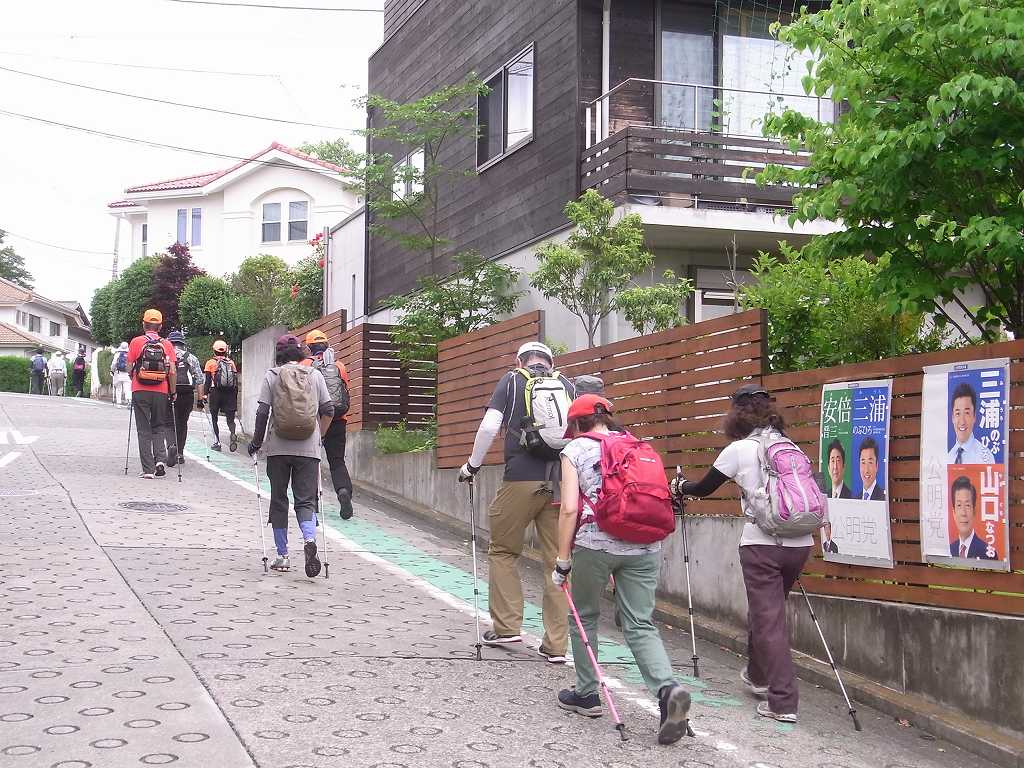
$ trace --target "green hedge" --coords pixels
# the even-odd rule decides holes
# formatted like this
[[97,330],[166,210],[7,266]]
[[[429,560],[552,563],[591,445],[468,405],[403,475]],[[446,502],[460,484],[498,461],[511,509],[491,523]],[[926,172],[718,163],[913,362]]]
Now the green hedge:
[[[70,357],[65,360],[66,375],[65,382],[65,396],[73,396],[75,392],[72,381],[72,368],[75,357]],[[91,397],[91,367],[87,360],[86,374],[83,389],[83,395],[87,398]]]
[[0,356],[0,391],[6,392],[29,393],[30,363],[29,358],[18,356]]
[[102,349],[97,352],[98,357],[97,364],[101,386],[112,386],[112,375],[110,371],[110,367],[113,359],[114,352],[107,349]]
[[382,454],[391,454],[426,451],[436,447],[437,433],[436,422],[427,425],[422,429],[409,429],[405,423],[400,423],[394,426],[379,426],[376,431],[376,438],[375,442],[377,451]]

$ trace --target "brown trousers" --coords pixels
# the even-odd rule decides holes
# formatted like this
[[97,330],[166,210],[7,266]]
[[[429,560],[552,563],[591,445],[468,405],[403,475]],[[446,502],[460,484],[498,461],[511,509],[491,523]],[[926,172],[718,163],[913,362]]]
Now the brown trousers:
[[798,692],[790,647],[786,611],[786,598],[799,576],[810,553],[811,547],[787,547],[772,545],[752,545],[739,547],[740,560],[748,601],[748,674],[755,685],[768,686],[768,702],[772,711],[778,714],[798,714]]
[[543,646],[550,651],[564,655],[567,646],[568,608],[564,593],[553,585],[548,575],[554,570],[557,550],[558,509],[552,505],[552,494],[548,485],[540,481],[504,481],[489,509],[490,540],[489,551],[489,608],[494,630],[499,635],[520,635],[523,618],[524,601],[518,563],[524,544],[526,531],[531,523],[535,525],[537,544],[543,558],[544,590],[542,612],[544,631]]

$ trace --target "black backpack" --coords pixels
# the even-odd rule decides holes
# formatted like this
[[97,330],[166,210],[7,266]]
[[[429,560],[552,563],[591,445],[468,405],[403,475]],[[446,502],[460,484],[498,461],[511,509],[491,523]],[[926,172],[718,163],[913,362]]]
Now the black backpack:
[[134,367],[136,378],[142,383],[149,385],[161,384],[167,380],[169,365],[162,338],[155,334],[146,334],[146,341]]
[[194,389],[195,384],[192,372],[192,367],[189,363],[190,354],[186,347],[181,349],[176,349],[177,354],[176,361],[176,389]]

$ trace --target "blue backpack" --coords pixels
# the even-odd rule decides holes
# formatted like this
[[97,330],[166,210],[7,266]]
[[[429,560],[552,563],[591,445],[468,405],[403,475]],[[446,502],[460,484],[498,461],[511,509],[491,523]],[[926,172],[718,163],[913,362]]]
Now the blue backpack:
[[41,373],[45,371],[47,366],[46,359],[42,355],[34,355],[31,362],[31,368],[34,373]]
[[122,351],[118,353],[118,354],[115,366],[116,371],[121,372],[127,372],[128,368],[127,363],[127,352]]

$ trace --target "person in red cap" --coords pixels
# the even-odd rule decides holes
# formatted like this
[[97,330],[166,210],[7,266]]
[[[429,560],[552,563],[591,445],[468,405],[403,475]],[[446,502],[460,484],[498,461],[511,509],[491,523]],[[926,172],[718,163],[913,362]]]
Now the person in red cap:
[[[574,437],[561,453],[561,498],[556,566],[550,577],[558,588],[567,581],[571,570],[573,599],[592,648],[598,648],[597,636],[602,597],[610,575],[615,577],[617,603],[625,642],[632,652],[648,689],[658,698],[661,716],[658,738],[661,744],[675,743],[686,733],[690,696],[674,678],[672,666],[652,617],[661,563],[661,542],[640,544],[624,541],[597,527],[590,504],[596,505],[603,484],[600,440],[583,436],[590,432],[605,435],[624,432],[613,419],[613,404],[598,394],[585,394],[574,400],[568,412],[567,437]],[[569,624],[577,684],[558,693],[559,707],[592,718],[602,714],[597,677],[576,626]],[[590,501],[581,509],[581,495]]]
[[[797,722],[798,693],[787,628],[786,598],[801,572],[813,545],[812,535],[778,539],[767,534],[756,525],[745,501],[741,500],[741,508],[747,518],[739,544],[739,557],[748,600],[748,666],[740,672],[740,678],[754,696],[766,699],[756,706],[759,715],[787,723]],[[724,421],[724,432],[731,439],[701,481],[672,480],[672,492],[679,496],[706,497],[731,478],[739,487],[743,499],[752,497],[765,484],[758,437],[764,434],[784,434],[784,419],[768,392],[760,384],[750,383],[742,386],[733,394],[731,408]]]
[[161,311],[149,308],[143,315],[143,334],[134,338],[128,346],[127,363],[131,378],[132,404],[136,425],[142,471],[140,477],[144,479],[165,476],[167,458],[163,435],[164,426],[168,419],[168,411],[172,395],[176,390],[176,355],[173,345],[158,335],[163,322]]

